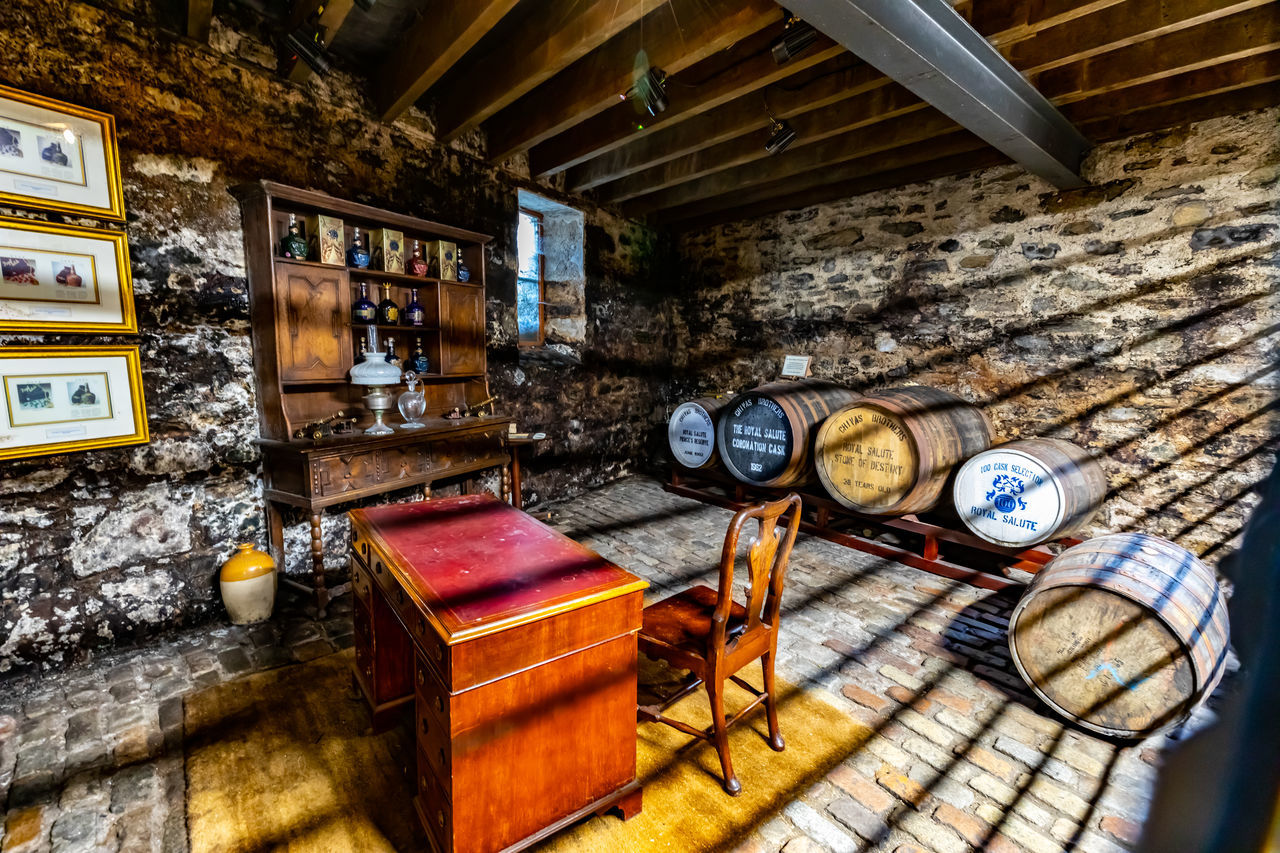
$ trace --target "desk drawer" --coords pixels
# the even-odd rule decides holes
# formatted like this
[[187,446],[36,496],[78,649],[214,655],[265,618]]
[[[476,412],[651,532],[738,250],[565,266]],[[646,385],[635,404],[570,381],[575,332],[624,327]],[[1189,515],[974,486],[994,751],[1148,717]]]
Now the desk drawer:
[[373,581],[381,590],[403,626],[421,650],[425,658],[432,663],[446,685],[450,683],[451,662],[448,649],[434,628],[394,576],[379,554],[371,550],[371,564]]
[[351,533],[351,549],[353,554],[364,567],[368,568],[370,564],[372,549],[367,537],[364,536],[358,528],[353,527]]
[[442,470],[454,467],[464,467],[473,465],[482,460],[500,456],[502,451],[501,430],[494,430],[481,433],[453,437],[437,443],[437,465]]
[[431,770],[427,759],[419,749],[417,756],[417,795],[415,803],[421,821],[432,841],[434,848],[442,853],[453,853],[453,813],[449,800],[445,797],[443,785]]
[[378,481],[376,461],[372,452],[363,452],[320,457],[313,457],[310,468],[311,494],[318,497],[330,497],[360,490],[376,485]]
[[368,605],[372,591],[372,580],[369,575],[369,571],[360,561],[353,551],[350,567],[352,587],[352,592],[356,599]]

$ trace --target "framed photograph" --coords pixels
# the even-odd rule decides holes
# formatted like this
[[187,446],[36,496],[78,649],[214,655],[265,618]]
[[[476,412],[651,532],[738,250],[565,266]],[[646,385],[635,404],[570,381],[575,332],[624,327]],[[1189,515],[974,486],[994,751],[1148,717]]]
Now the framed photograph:
[[143,443],[149,441],[138,346],[80,346],[74,347],[6,347],[0,350],[0,460],[72,452]]
[[137,323],[133,302],[127,239],[123,232],[0,217],[0,332],[52,332],[137,333]]
[[0,203],[120,221],[125,219],[118,150],[113,116],[0,85]]

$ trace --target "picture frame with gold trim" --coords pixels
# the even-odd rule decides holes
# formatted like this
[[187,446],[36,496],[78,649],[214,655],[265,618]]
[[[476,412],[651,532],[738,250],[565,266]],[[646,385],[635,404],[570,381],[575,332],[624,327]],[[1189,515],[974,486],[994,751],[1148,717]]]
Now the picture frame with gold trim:
[[0,332],[136,334],[138,329],[134,306],[127,236],[123,232],[0,216]]
[[119,154],[113,115],[0,85],[0,203],[115,221],[125,220]]
[[149,436],[138,346],[5,347],[0,350],[0,461],[148,443]]

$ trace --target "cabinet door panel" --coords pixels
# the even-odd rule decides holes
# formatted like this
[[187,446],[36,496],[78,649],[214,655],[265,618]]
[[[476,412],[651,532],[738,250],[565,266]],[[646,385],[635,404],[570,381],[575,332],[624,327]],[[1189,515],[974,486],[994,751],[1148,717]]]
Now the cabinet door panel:
[[442,282],[440,286],[441,312],[441,342],[442,356],[441,371],[445,374],[479,374],[485,371],[483,290],[479,288]]
[[353,354],[348,320],[349,294],[345,271],[333,271],[311,267],[279,264],[276,320],[277,343],[281,382],[323,381],[344,381],[352,362]]

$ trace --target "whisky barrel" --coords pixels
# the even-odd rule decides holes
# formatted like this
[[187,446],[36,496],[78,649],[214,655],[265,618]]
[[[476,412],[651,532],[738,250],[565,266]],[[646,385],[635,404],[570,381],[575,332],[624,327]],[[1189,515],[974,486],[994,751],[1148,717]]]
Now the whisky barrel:
[[1001,546],[1024,548],[1077,533],[1087,525],[1105,498],[1108,483],[1101,464],[1084,449],[1067,441],[1056,439],[1031,439],[1011,442],[976,454],[959,468],[953,488],[953,502],[962,520],[974,534],[985,540]]
[[1036,575],[1010,617],[1009,640],[1012,659],[1031,689],[1060,714],[1095,732],[1118,737],[1144,737],[1182,722],[1221,678],[1229,637],[1227,609],[1212,569],[1174,543],[1143,533],[1122,533],[1097,537],[1066,550]]
[[939,503],[953,467],[991,445],[990,425],[982,411],[944,390],[919,386],[882,390],[866,396],[828,417],[817,434],[815,454],[817,473],[828,493],[838,502],[859,512],[875,515],[899,515],[927,511]]
[[668,439],[671,452],[677,463],[689,469],[711,468],[717,465],[715,425],[717,417],[729,400],[724,397],[704,397],[680,403],[671,414],[668,426]]
[[857,394],[846,388],[821,380],[779,381],[760,386],[735,397],[722,412],[717,424],[717,447],[722,464],[733,476],[746,483],[762,486],[789,486],[806,481],[811,476],[812,430],[832,412],[857,398]]

